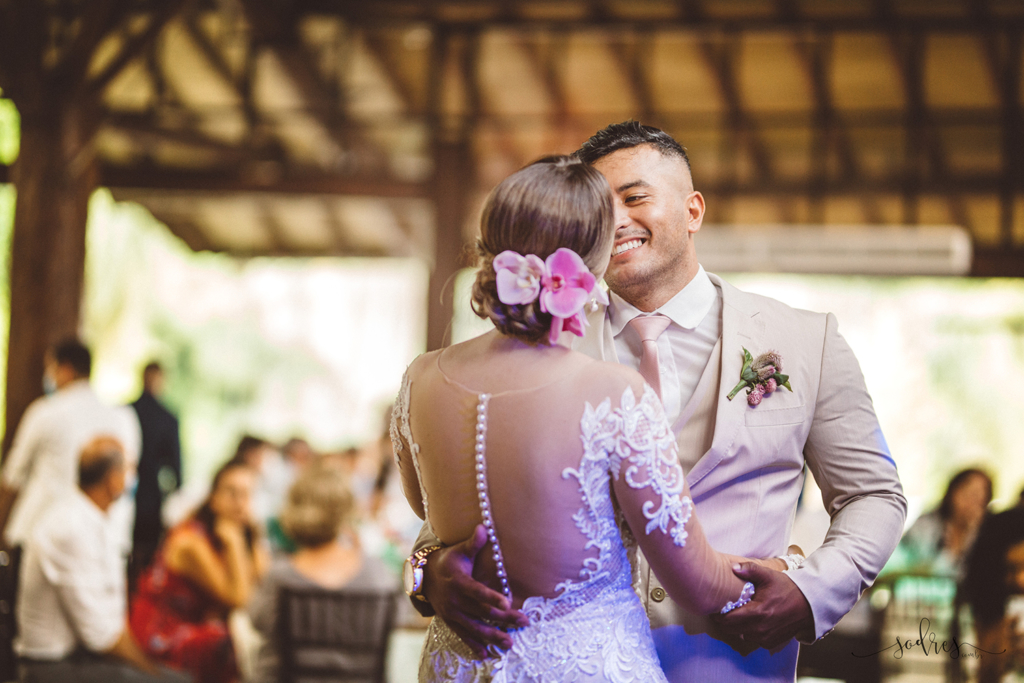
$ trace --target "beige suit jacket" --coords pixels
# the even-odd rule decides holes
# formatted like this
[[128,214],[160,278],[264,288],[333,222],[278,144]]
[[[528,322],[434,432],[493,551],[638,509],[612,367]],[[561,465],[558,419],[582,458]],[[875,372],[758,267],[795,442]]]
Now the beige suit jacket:
[[[882,568],[901,536],[907,506],[895,467],[879,425],[856,358],[838,331],[835,316],[794,309],[770,298],[743,292],[710,274],[723,299],[720,373],[711,445],[686,474],[698,516],[716,550],[753,557],[785,555],[807,466],[819,486],[832,523],[822,546],[810,555],[800,569],[787,572],[809,601],[815,620],[815,638],[824,635],[847,613]],[[707,620],[687,614],[664,595],[648,568],[642,567],[644,594],[663,666],[671,681],[739,681],[794,680],[798,644],[794,641],[773,656],[764,650],[744,651],[740,643],[727,644],[709,637]],[[770,349],[779,352],[794,391],[778,390],[755,408],[748,405],[742,392],[729,402],[725,397],[739,380],[745,346],[755,356]],[[576,349],[600,359],[618,361],[610,324],[603,308],[590,314],[588,334],[576,344]]]

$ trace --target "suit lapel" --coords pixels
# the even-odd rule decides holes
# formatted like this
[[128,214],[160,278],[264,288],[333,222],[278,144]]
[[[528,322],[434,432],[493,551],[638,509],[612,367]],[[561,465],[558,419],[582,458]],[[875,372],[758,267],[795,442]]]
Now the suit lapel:
[[696,463],[688,476],[688,482],[692,488],[731,453],[739,429],[745,418],[746,403],[744,394],[740,393],[730,402],[726,397],[739,380],[743,362],[743,346],[755,355],[759,353],[764,330],[764,321],[758,310],[753,307],[748,296],[730,285],[714,274],[708,274],[712,281],[722,291],[722,345],[721,370],[714,436],[710,450]]

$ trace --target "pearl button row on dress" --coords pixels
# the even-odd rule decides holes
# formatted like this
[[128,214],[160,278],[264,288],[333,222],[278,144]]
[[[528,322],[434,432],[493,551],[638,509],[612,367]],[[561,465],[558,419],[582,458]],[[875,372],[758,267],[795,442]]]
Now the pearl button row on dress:
[[504,595],[511,601],[511,592],[509,587],[502,554],[497,539],[492,517],[487,485],[485,458],[485,448],[487,424],[487,406],[491,396],[485,393],[478,396],[475,444],[475,456],[476,484],[481,512],[484,525],[493,548],[493,556],[497,569],[497,574],[501,582]]

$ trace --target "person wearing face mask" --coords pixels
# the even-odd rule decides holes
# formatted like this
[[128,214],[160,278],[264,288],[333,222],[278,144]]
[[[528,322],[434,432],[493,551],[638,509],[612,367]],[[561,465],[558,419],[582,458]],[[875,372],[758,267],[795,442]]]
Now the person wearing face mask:
[[[91,357],[89,349],[76,339],[67,339],[57,344],[47,353],[43,383],[46,395],[33,402],[24,413],[0,474],[0,537],[9,548],[20,546],[28,540],[38,519],[53,504],[75,490],[78,457],[84,446],[97,436],[104,434],[113,436],[122,444],[130,478],[138,459],[141,437],[138,421],[129,407],[104,405],[90,385]],[[110,514],[119,523],[126,515],[119,500]],[[127,540],[126,528],[118,531],[124,545]]]

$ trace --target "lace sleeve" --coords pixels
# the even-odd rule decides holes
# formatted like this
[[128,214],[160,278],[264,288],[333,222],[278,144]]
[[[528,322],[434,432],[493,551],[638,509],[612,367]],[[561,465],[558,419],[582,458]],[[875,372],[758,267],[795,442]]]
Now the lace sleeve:
[[408,452],[407,442],[411,441],[411,436],[405,436],[410,431],[408,422],[409,406],[409,386],[408,369],[403,375],[401,385],[392,410],[389,430],[391,443],[396,465],[401,468],[401,455]]
[[401,387],[393,407],[389,432],[396,464],[399,470],[407,500],[415,513],[422,519],[426,519],[426,496],[419,473],[418,460],[418,447],[412,436],[409,417],[411,384],[408,368],[403,376]]
[[709,545],[693,512],[694,505],[679,462],[675,437],[668,424],[660,400],[651,387],[647,386],[638,404],[631,388],[624,390],[619,409],[609,416],[617,421],[614,437],[607,444],[611,451],[609,460],[614,490],[623,514],[644,553],[662,584],[676,602],[700,613],[728,611],[748,602],[754,587],[748,587],[732,573],[730,560]]

